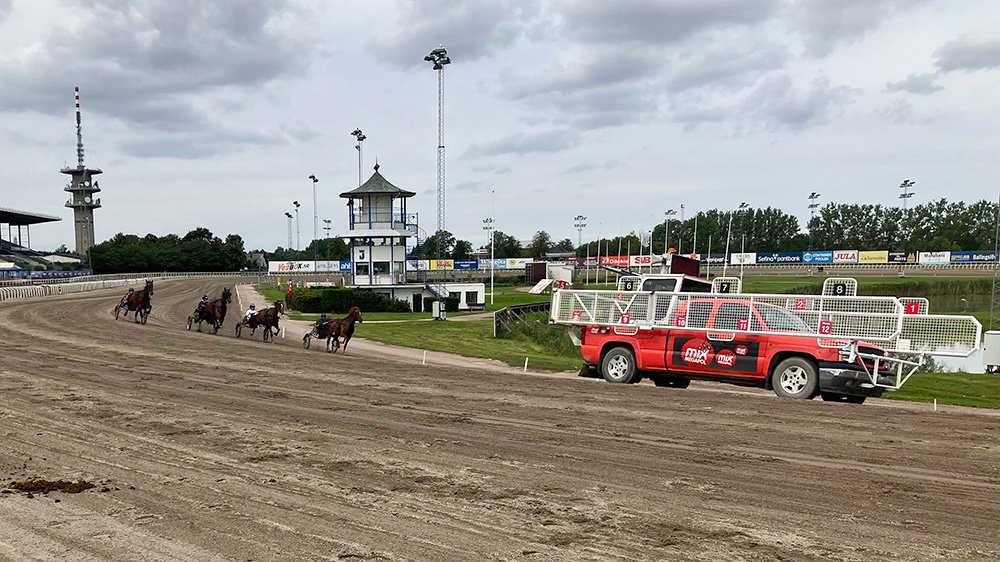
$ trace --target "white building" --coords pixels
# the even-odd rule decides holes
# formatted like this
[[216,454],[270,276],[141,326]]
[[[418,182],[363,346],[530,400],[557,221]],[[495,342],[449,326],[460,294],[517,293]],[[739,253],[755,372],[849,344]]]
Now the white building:
[[339,236],[347,242],[351,249],[352,270],[349,275],[348,285],[355,288],[372,290],[392,298],[408,302],[414,311],[423,311],[423,296],[447,296],[451,293],[457,293],[461,300],[460,308],[468,309],[467,296],[480,301],[485,292],[485,285],[481,283],[473,288],[466,286],[451,288],[448,283],[443,285],[406,283],[407,265],[406,255],[407,239],[414,236],[417,231],[415,222],[407,212],[407,199],[414,196],[414,192],[401,189],[387,181],[379,172],[379,165],[375,164],[373,175],[358,188],[339,195],[348,200],[349,216],[349,231]]

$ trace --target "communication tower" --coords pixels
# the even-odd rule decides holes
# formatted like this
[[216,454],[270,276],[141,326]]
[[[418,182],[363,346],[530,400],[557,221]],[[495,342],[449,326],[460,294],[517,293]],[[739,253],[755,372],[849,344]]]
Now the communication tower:
[[84,164],[84,150],[82,138],[82,133],[79,86],[75,90],[76,127],[77,143],[77,167],[67,166],[59,171],[72,177],[63,190],[71,194],[65,206],[74,209],[74,221],[76,253],[84,257],[95,244],[94,223],[94,209],[101,207],[101,202],[99,198],[95,198],[94,194],[100,191],[98,182],[93,178],[103,172],[96,168],[87,168]]

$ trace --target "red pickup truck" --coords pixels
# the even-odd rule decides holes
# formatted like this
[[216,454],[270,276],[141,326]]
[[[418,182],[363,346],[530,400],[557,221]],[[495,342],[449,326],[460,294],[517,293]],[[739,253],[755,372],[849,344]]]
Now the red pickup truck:
[[[596,368],[607,381],[615,383],[637,383],[645,376],[659,386],[687,387],[691,379],[712,380],[772,389],[780,397],[810,399],[818,395],[825,400],[861,403],[869,396],[880,396],[884,389],[873,385],[870,376],[860,364],[847,361],[839,348],[822,346],[816,338],[788,335],[764,335],[740,333],[735,330],[766,332],[811,332],[804,321],[784,308],[744,298],[734,294],[690,299],[680,304],[678,314],[686,317],[686,330],[621,328],[604,326],[584,326],[581,330],[581,354],[589,368]],[[884,355],[882,349],[862,343],[858,351],[874,355]],[[749,319],[749,326],[737,326],[737,319]],[[879,377],[879,383],[891,384],[891,377]]]

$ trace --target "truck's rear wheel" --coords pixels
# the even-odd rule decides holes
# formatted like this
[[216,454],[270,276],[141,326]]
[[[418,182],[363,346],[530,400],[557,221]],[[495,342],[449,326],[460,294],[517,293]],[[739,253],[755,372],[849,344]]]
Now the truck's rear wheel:
[[818,385],[818,374],[817,367],[810,361],[802,357],[790,357],[778,363],[773,372],[771,381],[774,392],[781,397],[799,399],[812,399],[816,393]]
[[654,375],[650,375],[650,377],[656,386],[680,388],[687,388],[691,382],[690,379],[682,377],[677,377],[658,374]]
[[607,352],[604,357],[601,364],[601,372],[605,380],[612,383],[632,384],[638,382],[641,378],[637,368],[634,353],[629,349],[622,347],[615,347]]

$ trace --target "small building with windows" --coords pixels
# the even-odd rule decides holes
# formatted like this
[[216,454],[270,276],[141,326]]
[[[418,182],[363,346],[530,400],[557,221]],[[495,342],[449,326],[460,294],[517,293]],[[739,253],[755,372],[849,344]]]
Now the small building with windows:
[[465,286],[451,288],[451,284],[407,283],[407,243],[409,238],[415,238],[418,231],[415,214],[408,214],[406,201],[416,194],[393,185],[380,174],[377,163],[370,178],[357,188],[340,194],[347,202],[349,217],[349,231],[338,236],[345,240],[351,251],[351,270],[348,275],[348,287],[372,290],[398,300],[406,301],[414,311],[423,311],[423,296],[447,297],[454,292],[461,296],[460,309],[468,308],[466,295],[478,300],[485,292],[485,285],[481,283],[472,288]]

